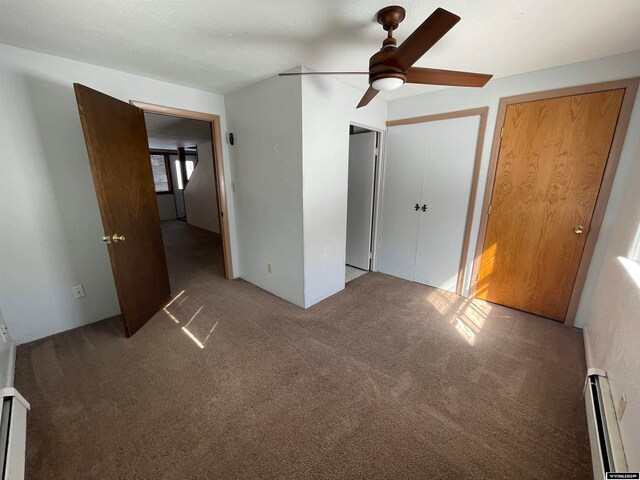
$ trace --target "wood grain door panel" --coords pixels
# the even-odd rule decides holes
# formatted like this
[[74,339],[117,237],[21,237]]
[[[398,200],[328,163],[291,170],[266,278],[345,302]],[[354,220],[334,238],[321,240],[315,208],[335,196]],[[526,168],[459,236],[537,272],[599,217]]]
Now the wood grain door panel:
[[79,84],[74,84],[78,106],[105,234],[110,236],[116,234],[125,236],[125,241],[107,244],[126,334],[130,337],[165,304],[170,295],[170,289],[154,184],[149,155],[148,141],[143,111],[136,107]]
[[[564,320],[609,153],[625,89],[613,90],[509,105],[505,117],[483,251],[479,271],[476,297],[516,308],[560,321]],[[573,232],[580,224],[586,231],[580,235]]]

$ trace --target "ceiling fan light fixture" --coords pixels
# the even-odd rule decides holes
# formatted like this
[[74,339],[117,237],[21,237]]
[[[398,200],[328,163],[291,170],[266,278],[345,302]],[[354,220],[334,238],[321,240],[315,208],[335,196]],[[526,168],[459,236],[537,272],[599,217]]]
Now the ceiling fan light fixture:
[[380,78],[373,81],[371,85],[374,89],[381,91],[389,91],[394,90],[400,87],[405,83],[402,78],[394,77],[383,77],[385,78]]

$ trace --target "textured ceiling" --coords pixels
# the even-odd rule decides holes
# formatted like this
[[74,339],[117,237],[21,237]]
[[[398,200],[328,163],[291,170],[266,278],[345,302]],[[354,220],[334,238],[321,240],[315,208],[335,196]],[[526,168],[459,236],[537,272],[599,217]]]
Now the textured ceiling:
[[210,123],[197,120],[185,119],[155,114],[145,113],[145,120],[150,148],[167,149],[174,149],[177,147],[190,147],[205,141],[210,141]]
[[[379,47],[386,33],[375,21],[376,10],[393,3],[389,0],[116,0],[105,1],[79,0],[0,0],[0,42],[223,94],[300,65],[316,70],[367,70],[369,58]],[[401,42],[437,7],[443,7],[461,16],[463,20],[418,62],[417,66],[486,72],[501,77],[640,49],[640,0],[407,0],[400,3],[407,9],[407,17],[395,35]],[[384,95],[386,99],[422,93],[435,87],[406,86]],[[363,89],[367,86],[366,76],[340,79]]]

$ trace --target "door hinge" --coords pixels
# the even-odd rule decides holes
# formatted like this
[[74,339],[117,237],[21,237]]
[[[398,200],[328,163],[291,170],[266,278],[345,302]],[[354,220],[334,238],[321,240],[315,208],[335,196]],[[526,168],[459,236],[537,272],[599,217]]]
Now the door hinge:
[[374,150],[374,155],[378,155],[379,153],[379,149],[377,146]]
[[488,207],[487,215],[488,213],[488,215],[491,214],[492,207],[491,203]]
[[372,260],[372,252],[369,252],[369,260]]
[[504,128],[504,127],[501,128],[500,137],[501,139],[503,136]]

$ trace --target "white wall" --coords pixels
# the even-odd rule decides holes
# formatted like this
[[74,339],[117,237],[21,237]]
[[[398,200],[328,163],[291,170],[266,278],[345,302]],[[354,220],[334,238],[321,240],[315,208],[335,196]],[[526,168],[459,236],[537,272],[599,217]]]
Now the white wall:
[[[630,170],[619,177],[620,188],[624,189],[622,200],[606,212],[612,218],[611,233],[605,245],[599,245],[605,250],[601,268],[593,276],[592,281],[595,286],[590,297],[584,296],[581,304],[580,319],[585,328],[585,343],[588,355],[588,365],[606,370],[609,377],[614,403],[617,407],[621,395],[625,393],[629,401],[620,425],[621,433],[630,470],[640,471],[640,354],[640,267],[640,263],[628,259],[640,233],[640,145],[637,129],[625,146],[625,153],[634,160]],[[633,115],[635,124],[640,123],[640,103],[636,103]]]
[[[0,278],[0,301],[7,324],[17,345],[111,316],[119,312],[115,289],[106,247],[100,239],[103,232],[72,84],[78,82],[125,101],[132,99],[221,115],[221,131],[226,132],[225,99],[221,96],[96,66],[7,46],[0,45],[0,145],[3,151],[13,153],[3,156],[3,172],[0,177],[0,263],[2,270]],[[230,231],[234,265],[237,265],[233,194],[228,188]],[[87,297],[76,300],[71,293],[71,287],[83,283]],[[224,144],[223,151],[226,173],[231,177],[228,149]]]
[[[615,405],[623,392],[629,397],[629,405],[621,423],[621,431],[629,465],[635,471],[640,469],[640,358],[640,288],[619,261],[618,256],[627,255],[631,243],[637,234],[640,221],[640,149],[637,142],[640,137],[640,96],[635,103],[608,206],[584,288],[575,325],[586,329],[587,366],[605,369],[609,375]],[[490,109],[480,179],[470,250],[471,256],[475,250],[479,219],[498,104],[501,97],[545,90],[640,76],[640,50],[631,53],[491,81],[485,88],[477,90],[469,89],[449,89],[420,96],[388,102],[389,119],[393,119],[444,112],[488,105]],[[468,278],[464,289],[468,289]]]
[[[418,96],[395,100],[388,102],[388,120],[460,110],[485,106],[489,106],[488,120],[480,172],[480,178],[470,242],[467,270],[463,293],[467,296],[470,282],[471,264],[475,250],[490,153],[499,99],[508,96],[632,77],[640,75],[640,51],[582,63],[569,65],[493,80],[482,89],[464,88],[452,88]],[[603,250],[599,241],[593,259],[592,266],[584,291],[583,298],[588,298],[594,287],[592,271],[602,262]],[[618,174],[609,203],[615,208],[620,200],[619,176]],[[624,171],[633,162],[628,152],[620,158],[619,171]],[[607,236],[611,226],[611,220],[608,216],[604,221],[600,235],[600,239]],[[638,137],[638,125],[631,123],[626,139]],[[582,324],[579,316],[577,323],[578,327]]]
[[[239,245],[240,271],[243,278],[301,307],[308,307],[344,288],[345,266],[347,188],[349,124],[353,122],[379,129],[385,129],[387,103],[377,98],[367,108],[355,109],[364,92],[331,78],[305,77],[274,77],[226,96],[229,130],[234,133],[236,146],[230,147],[233,160]],[[268,272],[267,263],[272,264],[272,273]]]
[[174,194],[156,194],[156,198],[157,202],[160,219],[161,221],[174,220],[177,218],[175,202]]
[[345,275],[349,139],[349,124],[354,123],[380,130],[386,130],[387,104],[377,97],[368,105],[360,109],[355,109],[364,92],[331,77],[303,76],[302,81],[303,167],[304,227],[304,306],[308,307],[345,288]]
[[198,157],[197,164],[184,190],[184,199],[186,211],[187,221],[190,224],[216,233],[220,233],[217,198],[217,191],[212,146],[212,142],[204,142],[197,145]]
[[[273,77],[226,96],[229,131],[235,135],[235,145],[230,147],[232,157],[237,219],[238,245],[241,277],[282,298],[300,306],[304,305],[302,194],[302,132],[301,79],[297,77]],[[272,273],[268,272],[268,263],[272,264]]]

